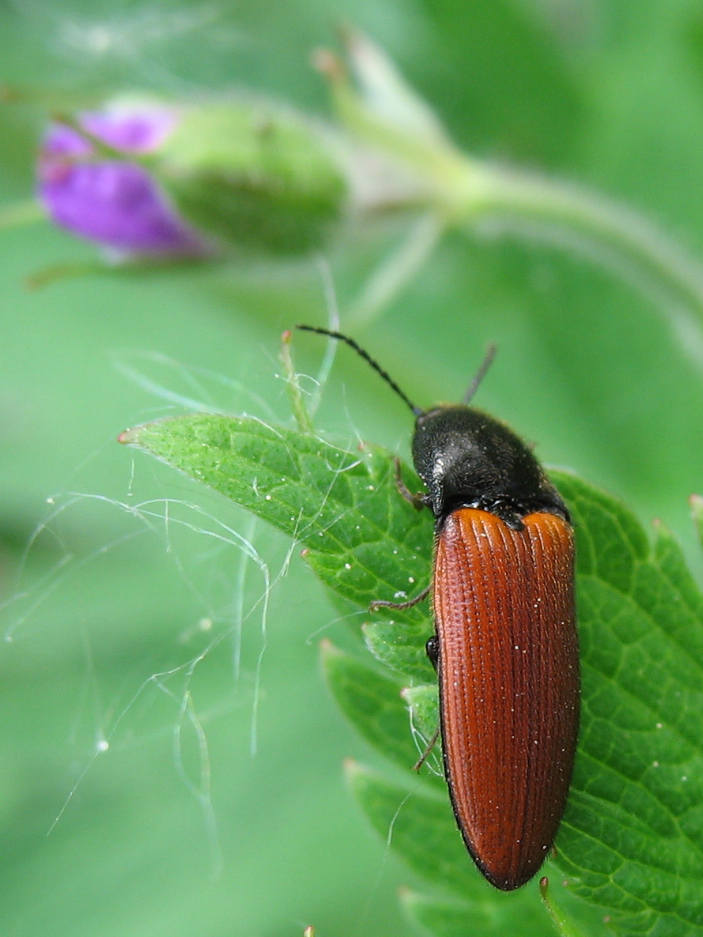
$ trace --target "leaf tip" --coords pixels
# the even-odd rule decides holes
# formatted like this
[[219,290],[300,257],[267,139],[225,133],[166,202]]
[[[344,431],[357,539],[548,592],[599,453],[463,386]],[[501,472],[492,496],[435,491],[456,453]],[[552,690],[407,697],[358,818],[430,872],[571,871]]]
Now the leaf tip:
[[325,638],[320,641],[319,647],[322,664],[324,668],[327,668],[330,663],[343,656],[343,652],[334,645],[328,638]]
[[336,645],[331,642],[329,638],[323,638],[320,642],[320,653],[322,656],[323,660],[328,660],[333,657],[343,657],[345,652],[340,650]]
[[350,757],[348,757],[343,760],[343,768],[346,779],[349,783],[353,783],[364,771],[358,761]]
[[310,59],[312,67],[316,71],[332,84],[342,82],[346,76],[346,71],[340,57],[327,48],[320,47],[313,50]]
[[128,428],[120,433],[117,437],[117,442],[126,445],[135,444],[137,441],[137,432],[136,428]]

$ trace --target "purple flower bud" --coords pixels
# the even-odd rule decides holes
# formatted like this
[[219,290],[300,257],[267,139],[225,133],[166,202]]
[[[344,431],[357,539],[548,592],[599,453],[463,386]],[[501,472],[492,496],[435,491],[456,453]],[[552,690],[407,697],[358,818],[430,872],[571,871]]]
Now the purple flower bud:
[[263,100],[231,97],[178,104],[122,100],[99,111],[85,112],[50,127],[43,144],[38,169],[40,199],[52,220],[75,233],[126,255],[192,256],[251,251],[267,255],[299,253],[323,246],[347,209],[348,171],[340,143],[332,141],[332,135],[289,110]]
[[[180,217],[158,183],[147,170],[129,157],[142,157],[156,150],[174,130],[180,120],[177,112],[162,107],[116,108],[102,112],[83,113],[76,119],[77,129],[57,123],[50,127],[43,143],[38,168],[40,198],[50,216],[57,224],[120,253],[158,255],[201,255],[211,250],[205,239]],[[115,153],[106,153],[101,144]]]

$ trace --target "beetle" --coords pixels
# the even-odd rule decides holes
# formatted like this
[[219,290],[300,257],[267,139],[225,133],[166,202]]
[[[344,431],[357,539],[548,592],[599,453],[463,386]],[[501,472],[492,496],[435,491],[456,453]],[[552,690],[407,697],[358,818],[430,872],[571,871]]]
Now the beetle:
[[348,335],[302,324],[298,328],[342,341],[360,355],[407,405],[416,417],[411,449],[414,465],[427,490],[412,495],[402,480],[396,459],[396,482],[401,495],[419,509],[427,506],[434,516],[434,552],[431,585],[408,602],[374,601],[370,607],[408,608],[431,594],[436,631],[425,647],[438,677],[440,724],[444,769],[454,814],[467,849],[487,881],[505,891],[521,887],[537,872],[554,840],[566,803],[578,734],[580,682],[574,594],[574,539],[569,510],[528,446],[507,425],[468,405],[494,356],[491,348],[460,405],[439,405],[426,410],[416,407],[380,365]]

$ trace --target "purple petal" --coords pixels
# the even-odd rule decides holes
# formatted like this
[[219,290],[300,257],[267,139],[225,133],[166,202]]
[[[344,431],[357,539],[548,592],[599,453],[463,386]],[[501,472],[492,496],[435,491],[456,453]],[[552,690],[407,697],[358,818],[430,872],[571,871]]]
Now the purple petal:
[[92,145],[77,130],[60,124],[52,124],[45,135],[41,148],[40,161],[49,163],[52,157],[65,156],[74,156],[79,157],[89,155],[92,151]]
[[[53,221],[77,234],[122,252],[155,254],[200,255],[210,251],[204,240],[177,215],[158,186],[145,169],[133,163],[105,159],[97,156],[93,162],[94,145],[77,130],[60,124],[50,126],[43,143],[38,166],[39,196]],[[153,150],[171,133],[177,120],[176,113],[165,109],[136,110],[115,109],[102,112],[82,113],[77,120],[88,133],[115,149],[136,154]]]
[[203,239],[180,219],[167,202],[158,186],[144,169],[134,164],[117,162],[79,163],[44,158],[41,163],[39,195],[52,219],[58,224],[77,234],[117,250],[132,253],[201,255],[210,251]]
[[165,109],[131,110],[123,108],[101,112],[87,112],[80,115],[79,122],[86,131],[115,149],[126,152],[144,153],[154,150],[168,137],[175,127],[178,120],[176,113]]
[[[132,110],[114,108],[103,112],[85,112],[77,116],[77,123],[91,135],[112,148],[127,153],[146,153],[157,149],[173,130],[178,122],[177,112],[164,109]],[[55,155],[85,156],[93,150],[92,143],[77,130],[62,124],[51,124],[42,144],[42,156],[47,157]]]

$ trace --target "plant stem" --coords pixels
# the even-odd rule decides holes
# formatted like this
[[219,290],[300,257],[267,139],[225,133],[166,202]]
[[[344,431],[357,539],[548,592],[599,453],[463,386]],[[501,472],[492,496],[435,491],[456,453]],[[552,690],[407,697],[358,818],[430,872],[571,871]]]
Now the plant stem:
[[463,192],[447,193],[451,201],[448,206],[454,224],[505,230],[534,237],[596,257],[601,262],[634,280],[638,286],[664,288],[673,292],[695,310],[699,321],[703,321],[703,266],[653,224],[636,212],[613,203],[601,196],[567,183],[535,174],[466,160]]
[[312,421],[305,404],[299,382],[298,375],[295,369],[292,357],[290,345],[292,336],[290,331],[286,329],[281,338],[280,360],[283,366],[285,378],[292,409],[298,429],[302,434],[313,434],[313,429]]
[[436,212],[426,212],[411,224],[407,235],[403,240],[381,263],[365,283],[360,295],[354,301],[347,315],[347,320],[355,330],[365,327],[377,317],[397,296],[420,270],[440,239],[445,226]]

